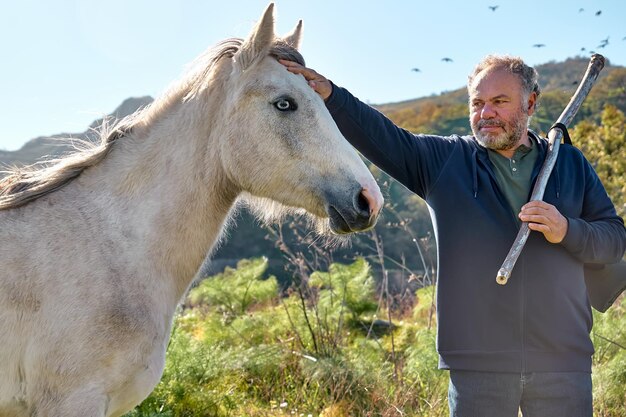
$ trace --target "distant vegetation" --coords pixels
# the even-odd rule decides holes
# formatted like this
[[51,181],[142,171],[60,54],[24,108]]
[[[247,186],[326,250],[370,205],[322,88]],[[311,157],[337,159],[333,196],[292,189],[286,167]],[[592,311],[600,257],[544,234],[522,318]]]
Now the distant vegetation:
[[[421,98],[414,100],[382,105],[377,107],[398,125],[414,132],[446,135],[454,133],[459,134],[470,134],[467,103],[468,99],[466,87],[439,95]],[[557,119],[578,87],[578,83],[584,74],[589,60],[582,58],[573,58],[562,62],[552,62],[537,66],[542,93],[538,110],[532,119],[531,128],[540,133],[544,133]],[[600,115],[604,107],[609,104],[626,113],[626,67],[614,67],[607,64],[574,120],[573,125],[582,120],[600,121]]]
[[612,104],[607,104],[600,113],[600,119],[598,123],[589,120],[585,120],[577,124],[572,132],[572,140],[579,140],[579,146],[594,166],[608,193],[611,197],[620,215],[626,218],[626,118],[624,112]]

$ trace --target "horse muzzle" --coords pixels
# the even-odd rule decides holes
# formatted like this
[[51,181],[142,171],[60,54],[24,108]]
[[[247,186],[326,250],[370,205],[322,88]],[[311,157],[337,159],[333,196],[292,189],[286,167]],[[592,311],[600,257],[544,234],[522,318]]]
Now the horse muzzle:
[[333,197],[327,198],[327,205],[326,209],[328,214],[331,231],[337,234],[347,234],[367,230],[375,226],[377,220],[382,208],[384,200],[378,186],[375,184],[357,189],[355,192],[342,193]]

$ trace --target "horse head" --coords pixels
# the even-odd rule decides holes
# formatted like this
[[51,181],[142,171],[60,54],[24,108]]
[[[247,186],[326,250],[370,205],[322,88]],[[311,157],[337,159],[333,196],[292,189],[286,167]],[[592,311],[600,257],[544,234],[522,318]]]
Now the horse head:
[[[220,138],[220,153],[223,165],[232,181],[253,197],[280,203],[282,207],[302,209],[322,220],[335,233],[342,234],[373,228],[383,203],[382,195],[373,177],[356,152],[340,133],[322,100],[301,76],[289,72],[277,61],[281,58],[304,61],[296,48],[300,42],[302,24],[301,20],[292,33],[282,39],[274,35],[273,3],[269,5],[260,21],[233,55],[227,96],[223,105],[223,115],[228,122],[228,128]],[[261,215],[274,211],[276,204],[262,204]]]

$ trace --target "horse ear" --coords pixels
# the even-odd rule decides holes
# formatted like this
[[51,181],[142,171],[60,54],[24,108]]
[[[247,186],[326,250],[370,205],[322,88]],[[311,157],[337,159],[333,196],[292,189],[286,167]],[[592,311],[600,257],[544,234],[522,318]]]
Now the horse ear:
[[266,55],[270,46],[275,39],[274,30],[274,3],[270,3],[266,9],[261,19],[253,29],[251,33],[241,46],[241,48],[234,57],[235,62],[237,63],[241,70],[245,70],[258,58]]
[[301,41],[303,21],[301,19],[291,33],[287,34],[283,39],[286,43],[297,50],[299,49]]

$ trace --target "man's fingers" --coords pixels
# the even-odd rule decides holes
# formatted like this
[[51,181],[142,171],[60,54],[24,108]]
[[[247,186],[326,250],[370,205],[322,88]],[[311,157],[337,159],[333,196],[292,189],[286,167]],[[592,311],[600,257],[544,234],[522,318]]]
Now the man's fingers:
[[521,208],[520,215],[520,219],[522,216],[537,215],[548,217],[552,217],[558,213],[553,205],[542,202],[538,202],[534,201],[526,204]]
[[519,218],[523,221],[536,223],[547,224],[555,220],[554,218],[556,214],[552,209],[553,207],[544,203],[545,204],[533,204],[536,202],[532,202],[523,206],[519,214]]
[[312,80],[321,78],[321,76],[313,70],[305,67],[297,63],[297,62],[280,59],[279,62],[285,66],[290,72],[303,75],[307,80]]
[[549,210],[555,207],[543,201],[539,200],[534,200],[527,203],[523,206],[522,205],[522,210],[535,208],[538,209]]
[[537,208],[524,208],[526,209],[522,209],[521,214],[526,215],[547,215],[551,212],[547,209]]
[[547,226],[543,224],[537,223],[529,223],[528,225],[529,229],[536,231],[542,232],[543,233],[551,231],[549,230],[551,229]]
[[283,65],[289,68],[290,67],[301,67],[301,65],[296,62],[288,60],[283,59],[279,59],[279,62]]
[[315,72],[311,70],[297,63],[297,62],[280,59],[279,62],[287,68],[290,72],[303,74],[310,74]]
[[530,215],[532,214],[525,214],[520,216],[521,220],[526,222],[533,223],[547,224],[550,220],[549,218],[543,215],[536,214]]
[[326,78],[310,68],[305,67],[296,62],[280,59],[279,62],[286,67],[287,70],[295,74],[303,75],[303,76],[310,86],[323,100],[327,100],[332,92],[332,85]]

